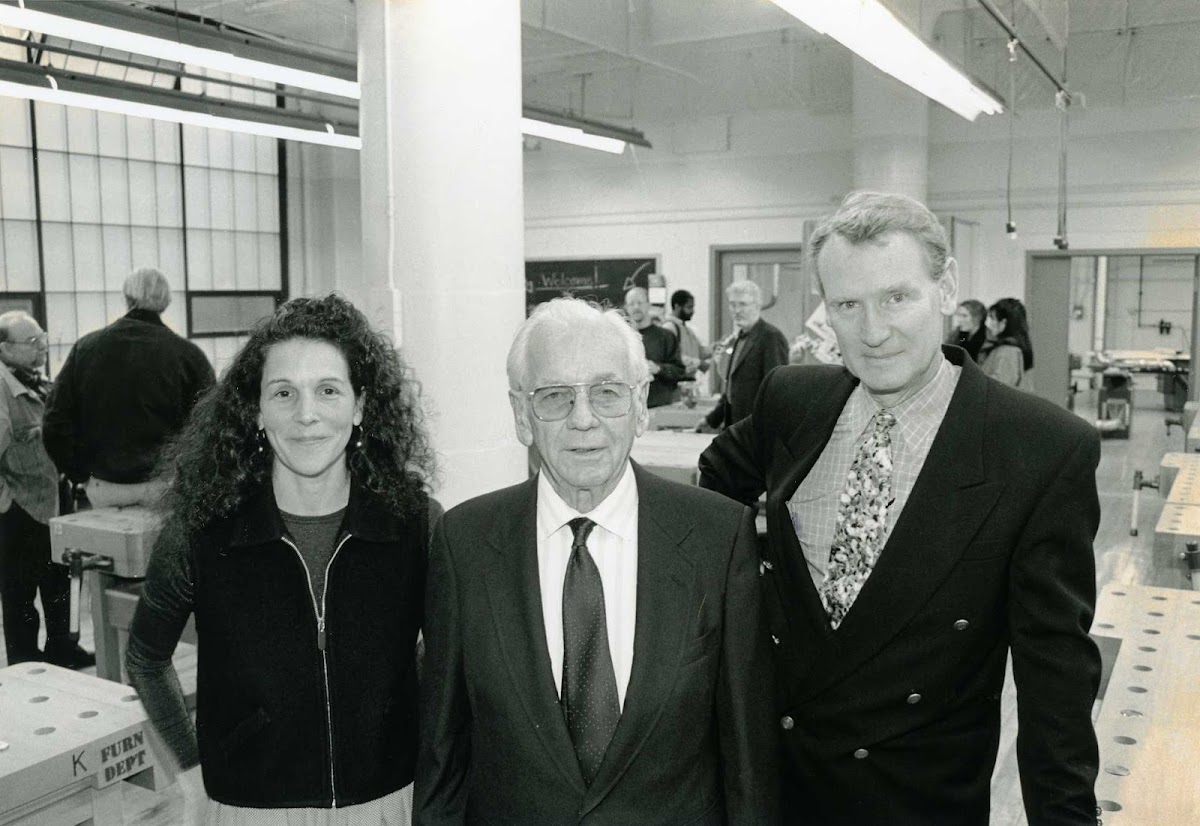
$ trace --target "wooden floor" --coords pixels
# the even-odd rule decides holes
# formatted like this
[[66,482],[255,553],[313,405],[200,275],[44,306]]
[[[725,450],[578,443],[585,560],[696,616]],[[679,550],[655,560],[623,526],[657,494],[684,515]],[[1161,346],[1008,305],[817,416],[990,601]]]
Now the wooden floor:
[[[1142,584],[1148,581],[1148,568],[1155,525],[1163,502],[1155,490],[1142,491],[1138,537],[1130,537],[1129,530],[1133,501],[1132,478],[1135,470],[1142,470],[1148,479],[1155,478],[1163,452],[1183,449],[1183,434],[1177,426],[1167,437],[1159,396],[1150,392],[1139,392],[1129,440],[1105,438],[1097,478],[1103,519],[1095,545],[1098,588],[1110,583]],[[1003,703],[1003,729],[999,755],[993,781],[991,826],[1022,826],[1026,823],[1022,807],[1015,749],[1017,723],[1015,693],[1010,679],[1006,685]],[[127,788],[126,811],[129,823],[149,824],[161,820],[153,815],[159,796],[128,784],[122,784]],[[1087,420],[1095,416],[1095,395],[1094,391],[1080,395],[1076,412]],[[91,651],[92,645],[90,615],[85,606],[83,613],[82,644]]]

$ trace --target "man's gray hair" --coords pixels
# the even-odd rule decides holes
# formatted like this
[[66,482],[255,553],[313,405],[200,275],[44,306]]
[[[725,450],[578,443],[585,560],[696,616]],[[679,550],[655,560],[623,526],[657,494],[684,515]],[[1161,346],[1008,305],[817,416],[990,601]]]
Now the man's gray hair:
[[26,311],[22,310],[10,310],[0,315],[0,342],[11,341],[9,334],[12,327],[20,321],[29,321],[37,324],[36,319]]
[[128,307],[139,309],[160,313],[164,311],[171,302],[171,289],[164,275],[156,268],[144,267],[138,269],[125,280],[123,290]]
[[855,245],[873,241],[888,233],[901,232],[910,234],[921,246],[929,263],[931,278],[936,280],[942,276],[947,264],[949,243],[945,231],[936,216],[921,202],[901,194],[859,191],[848,194],[837,210],[822,220],[809,239],[809,253],[818,282],[823,292],[817,263],[820,252],[830,237],[836,235]]
[[603,310],[593,302],[563,297],[540,304],[518,329],[511,344],[507,359],[507,374],[511,390],[529,390],[536,389],[525,386],[529,380],[530,368],[528,354],[529,344],[535,333],[543,329],[550,333],[564,336],[573,333],[577,334],[588,325],[607,325],[621,340],[627,351],[630,382],[639,385],[650,380],[642,339],[616,310]]
[[741,296],[752,300],[761,306],[762,302],[762,292],[760,287],[755,281],[748,279],[745,279],[732,282],[725,290],[727,299],[731,299],[735,296]]

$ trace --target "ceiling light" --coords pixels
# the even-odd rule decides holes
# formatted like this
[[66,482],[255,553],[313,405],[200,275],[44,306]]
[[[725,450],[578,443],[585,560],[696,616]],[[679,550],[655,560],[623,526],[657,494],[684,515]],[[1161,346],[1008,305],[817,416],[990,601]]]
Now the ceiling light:
[[0,25],[93,44],[134,54],[144,55],[180,63],[348,98],[360,99],[360,87],[357,82],[292,68],[272,63],[239,57],[228,52],[200,47],[53,14],[0,3]]
[[627,143],[649,148],[653,148],[641,131],[617,126],[568,113],[528,105],[523,107],[522,132],[527,135],[549,139],[616,154],[622,154]]
[[816,31],[828,35],[883,71],[972,122],[980,113],[995,114],[1003,112],[1003,106],[995,96],[976,85],[961,72],[934,51],[876,0],[771,0],[777,5]]
[[328,124],[324,131],[303,129],[284,125],[231,118],[199,112],[115,98],[61,90],[48,74],[48,86],[42,87],[0,79],[0,95],[43,102],[202,127],[357,150],[361,149],[362,141],[358,136],[336,134]]
[[627,142],[618,139],[594,135],[585,133],[582,129],[544,122],[527,117],[521,117],[521,130],[523,134],[571,144],[615,154],[623,154]]

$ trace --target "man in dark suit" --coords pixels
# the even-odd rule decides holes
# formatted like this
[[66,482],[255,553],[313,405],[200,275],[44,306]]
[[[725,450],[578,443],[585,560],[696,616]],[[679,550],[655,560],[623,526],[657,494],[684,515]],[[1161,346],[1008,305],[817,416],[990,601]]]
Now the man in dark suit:
[[777,814],[777,765],[771,658],[760,606],[759,561],[750,510],[714,493],[661,480],[628,460],[633,440],[645,430],[648,374],[639,336],[617,315],[568,298],[541,305],[518,331],[507,361],[518,438],[538,451],[542,469],[534,479],[466,502],[445,514],[433,537],[427,593],[420,749],[413,809],[416,824],[474,823],[601,824],[666,823],[709,824],[773,822]]
[[809,247],[846,366],[783,367],[768,377],[752,415],[718,437],[701,458],[702,485],[749,503],[766,491],[769,549],[764,565],[768,621],[775,644],[780,691],[777,725],[784,745],[785,817],[825,824],[988,824],[991,774],[998,748],[1006,658],[1011,654],[1018,708],[1017,754],[1028,824],[1096,824],[1097,745],[1090,719],[1101,667],[1097,649],[1088,635],[1095,599],[1093,540],[1100,516],[1095,481],[1100,442],[1094,428],[1049,403],[986,378],[959,347],[940,347],[942,318],[954,312],[958,276],[939,222],[922,204],[903,196],[857,192],[816,230]]
[[723,393],[717,405],[706,417],[704,425],[715,430],[727,427],[750,414],[758,389],[767,373],[773,368],[788,363],[788,342],[780,330],[761,318],[762,303],[761,290],[755,282],[749,280],[735,281],[727,288],[726,293],[736,333],[725,345],[726,356]]

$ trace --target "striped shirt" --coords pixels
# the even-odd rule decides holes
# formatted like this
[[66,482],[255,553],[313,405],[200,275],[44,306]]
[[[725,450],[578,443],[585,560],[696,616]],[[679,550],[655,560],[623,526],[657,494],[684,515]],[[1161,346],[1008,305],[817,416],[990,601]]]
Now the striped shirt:
[[[859,445],[867,436],[866,428],[880,407],[860,383],[850,395],[833,429],[831,437],[819,458],[788,502],[788,509],[815,586],[820,587],[825,580],[834,533],[839,496]],[[944,358],[934,378],[913,395],[889,410],[898,421],[891,431],[894,503],[890,511],[891,517],[883,535],[884,543],[902,513],[949,405],[962,369]]]

